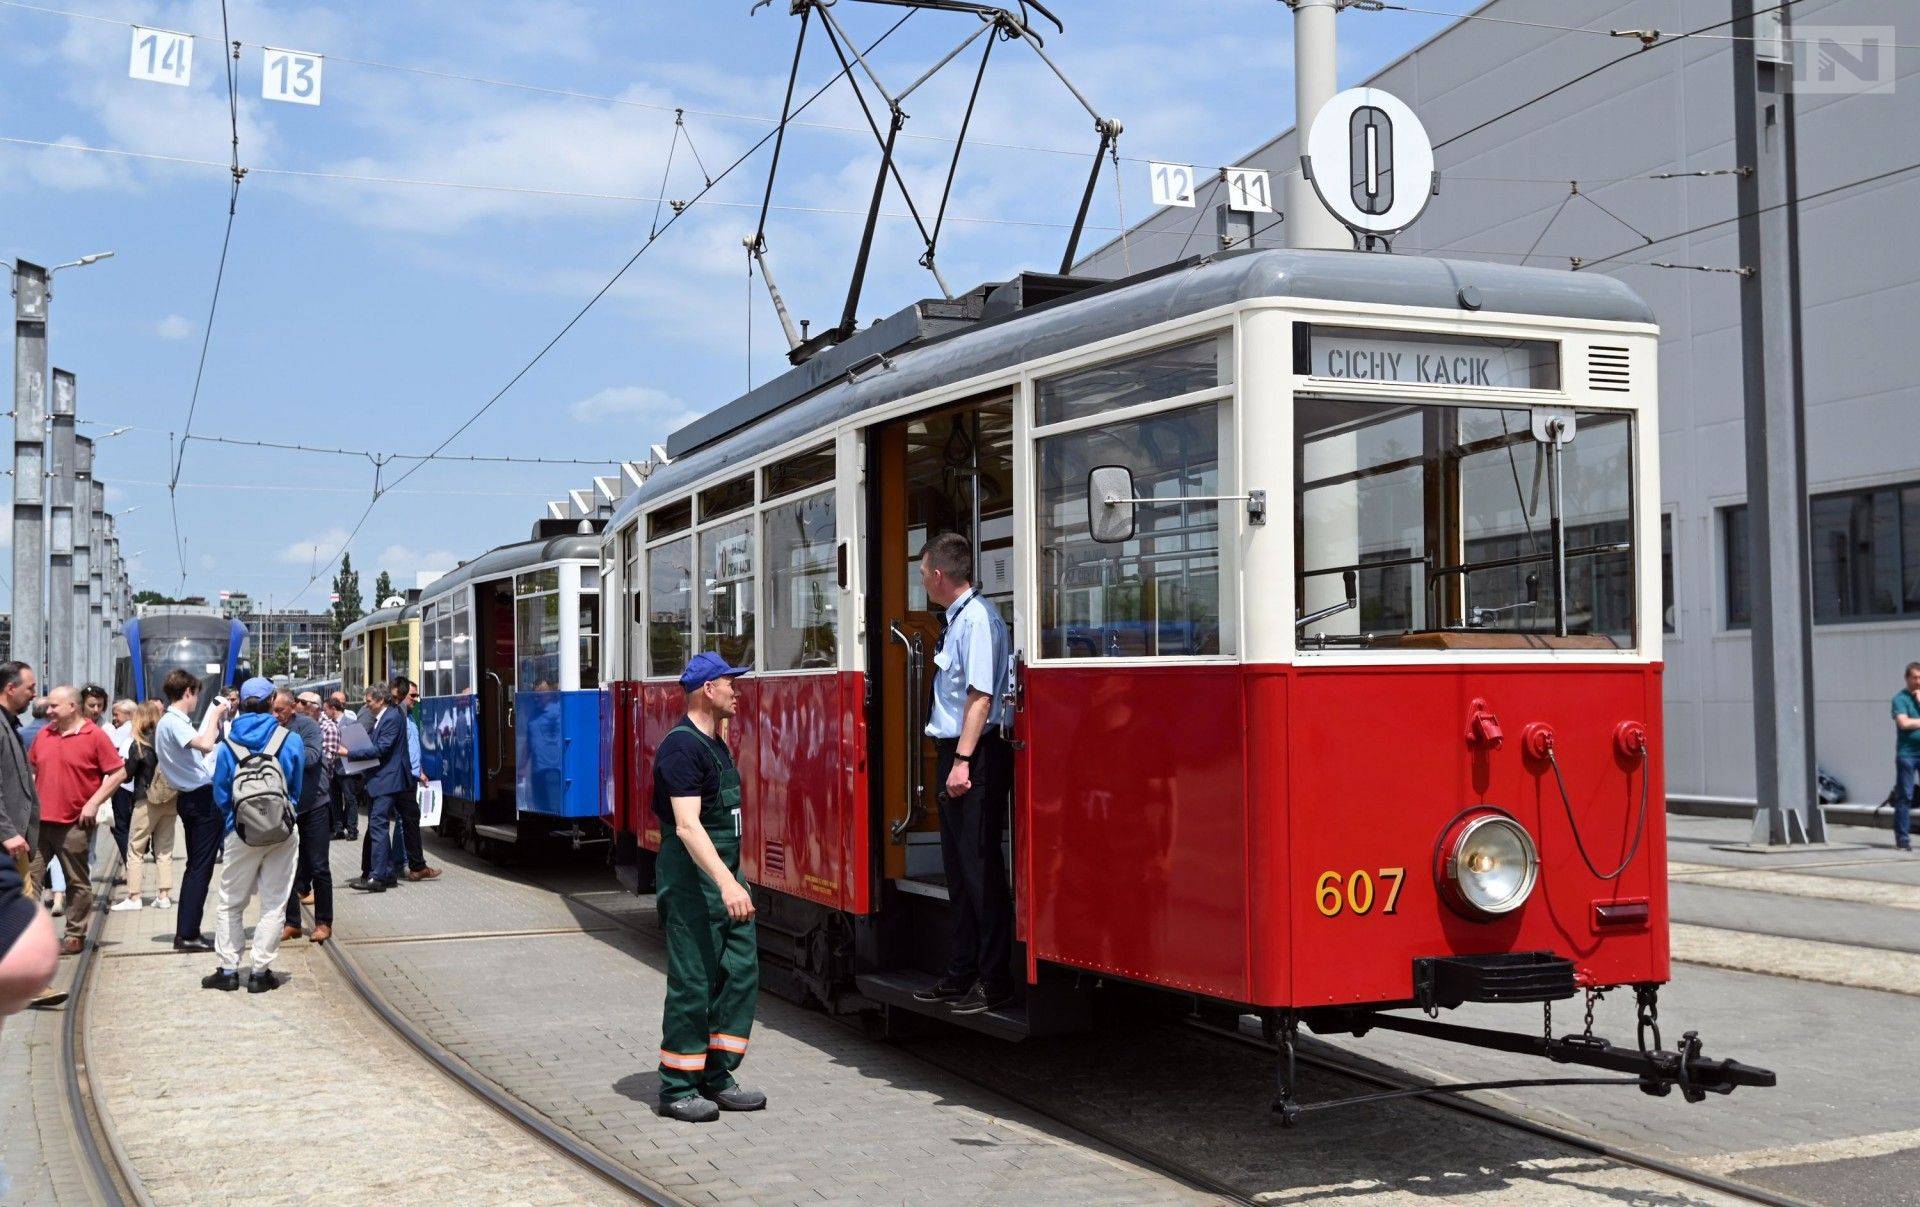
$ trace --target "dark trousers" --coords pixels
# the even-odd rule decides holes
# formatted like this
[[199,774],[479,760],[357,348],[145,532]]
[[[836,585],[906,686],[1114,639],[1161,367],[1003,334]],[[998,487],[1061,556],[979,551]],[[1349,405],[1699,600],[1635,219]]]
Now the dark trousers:
[[1908,756],[1896,756],[1896,783],[1893,799],[1894,838],[1896,847],[1904,848],[1911,845],[1911,812],[1915,796],[1916,782],[1920,777],[1920,757]]
[[124,877],[124,868],[128,854],[132,816],[135,806],[133,789],[124,787],[115,792],[113,797],[114,813],[113,837],[121,858],[122,866],[121,876]]
[[177,811],[188,857],[179,888],[176,941],[199,940],[202,934],[201,927],[207,895],[215,864],[224,836],[224,826],[220,812],[214,801],[212,786],[207,786],[178,794]]
[[394,875],[398,875],[406,867],[419,872],[426,868],[420,828],[420,805],[417,790],[411,788],[397,798],[397,831],[392,858]]
[[299,852],[293,891],[289,893],[286,908],[286,925],[297,927],[301,925],[300,898],[310,889],[312,893],[315,923],[331,926],[333,919],[333,893],[330,866],[331,812],[323,802],[298,813]]
[[358,831],[357,796],[358,777],[337,774],[332,777],[329,787],[329,803],[332,816],[332,828],[337,831],[344,831],[351,837]]
[[958,799],[944,796],[944,786],[954,762],[955,741],[938,740],[938,786],[943,793],[940,806],[941,846],[953,919],[953,948],[946,979],[963,984],[978,979],[990,995],[1011,989],[1013,908],[1002,844],[1012,783],[1012,750],[996,732],[984,736],[971,763],[972,788]]
[[393,879],[391,866],[395,856],[395,838],[400,837],[397,812],[400,795],[377,794],[373,796],[368,818],[366,843],[363,848],[363,877],[382,880]]

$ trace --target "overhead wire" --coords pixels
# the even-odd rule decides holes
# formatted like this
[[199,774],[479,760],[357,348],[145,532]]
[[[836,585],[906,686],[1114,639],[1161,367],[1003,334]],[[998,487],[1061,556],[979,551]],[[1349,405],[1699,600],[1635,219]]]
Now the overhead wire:
[[[785,121],[734,160],[649,237],[566,323],[523,365],[477,409],[450,432],[428,455],[434,458],[488,412],[534,368],[610,292],[642,256],[688,211],[785,128]],[[374,493],[342,546],[342,552],[351,545],[385,491],[397,488],[429,461],[421,460],[405,471],[382,490],[377,467]],[[789,117],[805,111],[848,72],[844,68],[822,84]],[[912,18],[916,10],[910,9],[866,48],[869,55]],[[293,598],[297,600],[326,571],[317,571]]]
[[[1432,9],[1391,2],[1368,0],[1354,6],[1361,11],[1393,11],[1450,18],[1464,22],[1469,21],[1591,35],[1610,38],[1652,36],[1656,43],[1666,37],[1659,30],[1603,29],[1487,15],[1476,12],[1465,13]],[[1775,42],[1787,45],[1810,45],[1835,44],[1863,46],[1869,44],[1864,39],[1858,43],[1846,43],[1843,39],[1823,38],[1774,37],[1763,35],[1738,35],[1697,32],[1685,36],[1724,41]],[[1870,44],[1895,49],[1920,49],[1920,44],[1875,41]],[[1775,10],[1764,9],[1755,15]]]

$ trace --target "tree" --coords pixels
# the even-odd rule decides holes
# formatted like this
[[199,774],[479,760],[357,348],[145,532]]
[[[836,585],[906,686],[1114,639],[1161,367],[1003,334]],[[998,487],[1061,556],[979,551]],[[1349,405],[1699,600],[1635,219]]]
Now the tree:
[[295,662],[290,641],[283,643],[277,651],[270,652],[263,660],[261,674],[267,677],[284,674],[292,674]]
[[395,594],[391,577],[387,571],[381,570],[377,577],[374,592],[374,604],[376,608],[384,606],[386,600]]
[[336,638],[350,625],[362,617],[365,613],[359,585],[359,573],[351,568],[350,555],[343,551],[339,570],[333,580],[332,588],[335,598],[332,608],[334,634]]

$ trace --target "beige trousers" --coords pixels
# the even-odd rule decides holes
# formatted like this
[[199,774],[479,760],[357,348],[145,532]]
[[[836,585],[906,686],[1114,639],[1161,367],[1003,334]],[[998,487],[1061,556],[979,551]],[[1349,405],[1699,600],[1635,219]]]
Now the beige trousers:
[[156,866],[156,890],[159,895],[170,895],[173,878],[173,855],[177,815],[177,804],[155,805],[142,798],[135,806],[131,824],[126,882],[126,897],[137,898],[141,895],[144,859],[150,851],[154,857]]

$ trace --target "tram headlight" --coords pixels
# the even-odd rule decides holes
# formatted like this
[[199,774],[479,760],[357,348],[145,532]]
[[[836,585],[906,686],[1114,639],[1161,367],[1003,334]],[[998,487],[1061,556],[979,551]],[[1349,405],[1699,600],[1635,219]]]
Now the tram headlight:
[[1528,832],[1512,817],[1496,811],[1474,812],[1456,822],[1442,838],[1440,880],[1452,904],[1470,916],[1500,916],[1518,909],[1529,897],[1538,878],[1539,866],[1537,847]]

